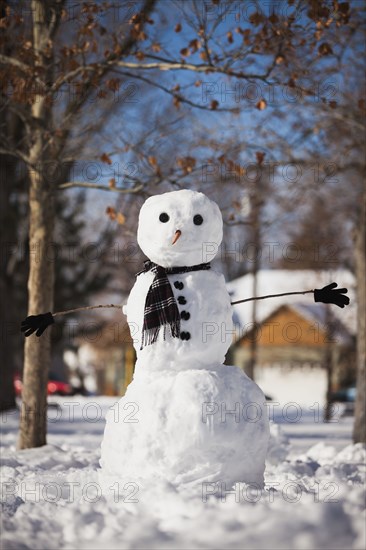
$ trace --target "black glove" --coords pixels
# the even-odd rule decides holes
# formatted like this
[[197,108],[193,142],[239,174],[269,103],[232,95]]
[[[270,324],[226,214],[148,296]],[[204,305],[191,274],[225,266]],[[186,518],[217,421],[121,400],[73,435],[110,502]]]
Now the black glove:
[[46,329],[49,326],[55,322],[54,318],[51,312],[41,314],[28,316],[21,324],[21,331],[24,332],[26,337],[30,336],[32,334],[37,330],[36,335],[38,337],[40,337]]
[[320,302],[334,304],[342,308],[349,304],[350,300],[349,297],[344,295],[348,292],[348,288],[338,288],[335,290],[338,284],[334,282],[321,289],[314,289],[314,298],[315,302]]

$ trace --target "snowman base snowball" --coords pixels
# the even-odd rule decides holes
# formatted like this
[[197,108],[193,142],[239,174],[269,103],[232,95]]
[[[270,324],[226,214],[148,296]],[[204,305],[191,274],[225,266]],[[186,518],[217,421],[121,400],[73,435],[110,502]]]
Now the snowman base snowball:
[[104,437],[102,445],[101,464],[104,478],[111,487],[117,481],[143,483],[144,479],[162,479],[177,486],[201,482],[222,482],[228,488],[238,481],[262,488],[269,433],[267,413],[263,391],[237,367],[218,364],[209,368],[185,369],[178,371],[146,371],[135,378],[129,386],[125,395],[108,412]]

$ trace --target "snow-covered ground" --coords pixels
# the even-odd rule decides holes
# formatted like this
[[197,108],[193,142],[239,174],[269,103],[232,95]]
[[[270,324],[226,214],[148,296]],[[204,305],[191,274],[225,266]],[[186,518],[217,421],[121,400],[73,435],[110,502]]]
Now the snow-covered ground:
[[333,422],[324,425],[321,412],[315,407],[305,410],[295,406],[269,405],[270,416],[274,421],[266,471],[265,489],[239,483],[231,490],[222,483],[201,483],[181,489],[160,482],[142,483],[132,480],[124,481],[122,486],[112,488],[108,497],[103,496],[98,477],[100,449],[107,409],[115,403],[115,398],[58,398],[57,406],[50,406],[48,410],[49,428],[48,445],[42,448],[20,451],[15,451],[19,413],[14,411],[2,416],[1,478],[2,482],[2,508],[1,549],[8,549],[143,549],[147,548],[174,549],[355,549],[365,549],[365,448],[351,443],[352,417],[335,417]]

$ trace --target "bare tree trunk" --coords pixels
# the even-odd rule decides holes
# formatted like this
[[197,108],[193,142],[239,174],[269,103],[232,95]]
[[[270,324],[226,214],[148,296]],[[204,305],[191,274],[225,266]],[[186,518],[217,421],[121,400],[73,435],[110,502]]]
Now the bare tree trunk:
[[[48,260],[53,229],[54,213],[53,196],[48,189],[43,189],[45,186],[43,173],[35,172],[31,176],[30,201],[30,271],[28,283],[29,300],[28,310],[29,314],[52,311],[53,301],[54,267],[53,262]],[[23,378],[22,409],[20,429],[19,449],[46,445],[46,416],[45,412],[47,405],[47,381],[51,357],[50,342],[50,331],[46,331],[41,339],[33,335],[25,340],[25,357]]]
[[[253,380],[255,375],[255,368],[257,361],[257,351],[258,347],[257,340],[257,302],[254,300],[252,304],[252,316],[251,316],[253,328],[252,331],[252,337],[250,341],[250,357],[247,366],[246,370],[246,374]],[[253,264],[252,275],[253,279],[252,290],[252,296],[255,297],[257,296],[257,290],[258,268],[258,262],[256,258]],[[255,253],[259,253],[259,248],[255,247]],[[258,244],[256,241],[256,245]]]
[[[251,220],[254,255],[251,273],[253,278],[252,289],[252,296],[256,297],[258,293],[257,291],[258,281],[258,272],[260,268],[261,242],[261,210],[263,203],[263,199],[262,195],[263,191],[263,177],[261,176],[256,183],[255,183],[251,193],[251,205],[252,213]],[[252,332],[253,337],[250,341],[250,356],[245,373],[253,380],[255,379],[255,370],[257,362],[258,349],[257,318],[257,302],[254,300],[252,304],[252,323],[253,327]]]
[[[53,311],[54,264],[50,258],[54,221],[54,201],[52,185],[53,180],[47,173],[45,165],[48,155],[46,144],[46,129],[52,126],[51,111],[42,95],[36,95],[32,107],[32,115],[39,123],[34,130],[30,152],[31,167],[30,172],[30,226],[29,230],[30,260],[30,270],[28,282],[28,314]],[[51,357],[50,342],[50,331],[48,330],[40,339],[33,335],[25,340],[25,356],[19,442],[17,446],[21,449],[46,445],[46,436],[47,418],[46,414],[47,400],[47,380]],[[40,68],[41,74],[47,75],[46,65],[52,66],[52,58],[45,52],[50,43],[47,22],[47,2],[36,0],[32,2],[34,48],[37,53],[36,63]]]
[[1,251],[0,266],[1,270],[0,279],[0,301],[1,323],[0,360],[0,410],[3,411],[16,407],[15,399],[14,382],[13,383],[14,371],[13,365],[14,357],[13,348],[14,340],[11,330],[13,322],[13,304],[11,303],[12,295],[12,278],[8,273],[8,256],[10,252],[9,248],[11,243],[14,242],[14,225],[11,221],[11,213],[9,207],[8,201],[12,188],[7,179],[14,177],[15,169],[14,171],[15,164],[13,160],[8,157],[2,156],[0,159],[1,164],[0,171],[0,221],[2,228],[0,241]]
[[[0,351],[0,411],[15,408],[14,373],[14,349],[15,341],[12,328],[14,328],[14,304],[12,300],[14,296],[14,289],[12,273],[9,269],[10,246],[15,241],[15,217],[9,204],[9,200],[12,192],[15,179],[16,165],[14,158],[7,155],[0,155],[0,223],[1,227],[0,244],[1,249],[0,260],[0,308],[1,328]],[[21,133],[20,128],[20,120],[12,114],[1,98],[0,126],[6,128],[9,138],[15,142]],[[4,39],[0,46],[0,53],[7,55],[12,54]],[[0,7],[0,18],[6,17],[5,5]]]
[[355,419],[353,435],[353,439],[355,443],[361,442],[366,444],[366,287],[366,241],[365,237],[366,229],[366,181],[364,181],[364,187],[362,203],[360,210],[360,218],[356,231],[355,250],[357,289],[357,392],[355,408]]
[[332,343],[334,336],[332,324],[331,320],[331,316],[329,304],[326,304],[326,319],[325,323],[326,331],[326,339],[327,341],[325,349],[324,358],[324,366],[326,373],[327,379],[326,402],[324,418],[324,421],[327,422],[331,421],[332,417],[333,409],[333,405],[331,399],[332,390],[333,372],[333,343]]

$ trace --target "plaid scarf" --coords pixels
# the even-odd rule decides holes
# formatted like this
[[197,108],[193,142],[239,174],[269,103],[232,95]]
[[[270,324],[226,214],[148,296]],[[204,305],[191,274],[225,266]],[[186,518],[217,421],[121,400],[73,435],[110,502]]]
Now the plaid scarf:
[[178,338],[180,335],[180,317],[178,308],[167,274],[179,274],[192,271],[207,270],[211,268],[210,263],[203,263],[198,265],[187,267],[178,267],[164,268],[148,260],[144,262],[144,269],[136,274],[138,275],[151,271],[156,275],[148,291],[145,303],[144,314],[141,349],[145,346],[156,342],[161,328],[163,327],[164,341],[165,339],[167,326],[171,327],[170,328],[171,337]]

